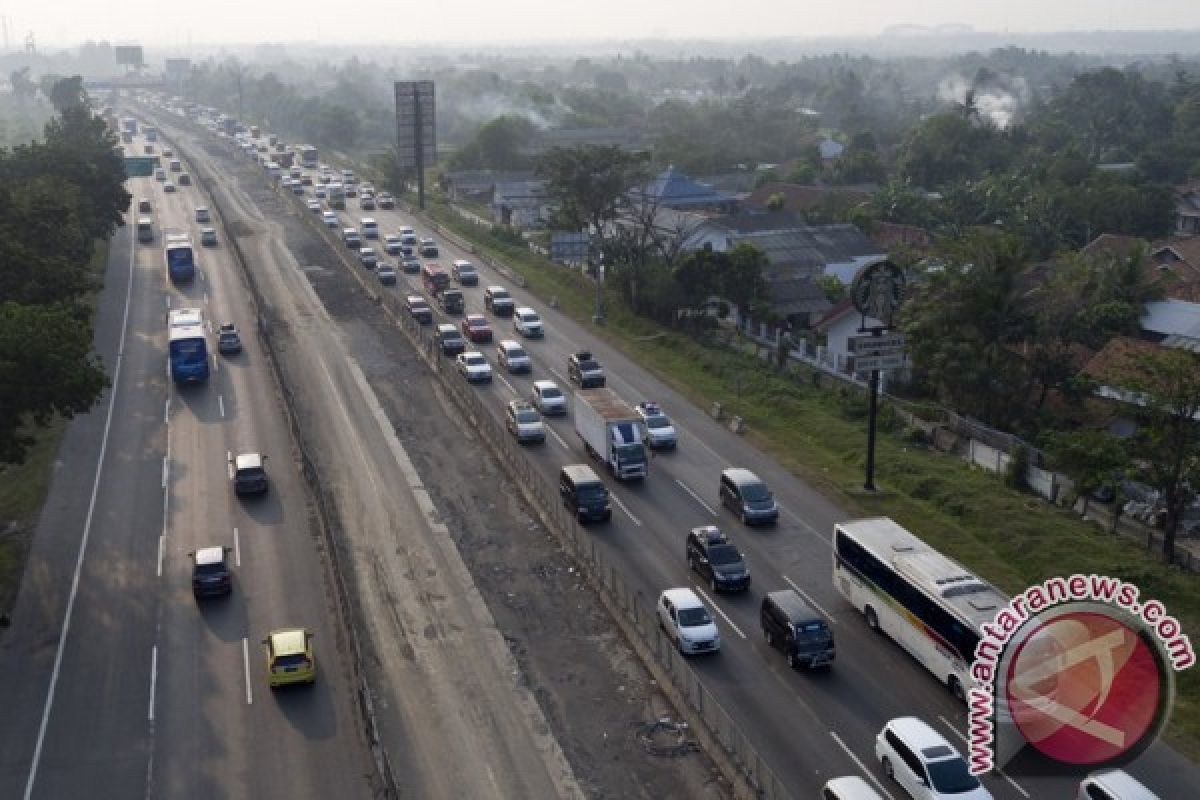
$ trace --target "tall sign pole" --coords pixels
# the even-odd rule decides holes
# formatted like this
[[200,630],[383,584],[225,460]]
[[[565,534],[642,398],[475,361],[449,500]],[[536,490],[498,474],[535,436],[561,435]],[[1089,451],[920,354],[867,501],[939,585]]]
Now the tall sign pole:
[[433,81],[396,81],[394,85],[394,91],[397,127],[397,165],[404,172],[415,172],[418,192],[418,207],[423,210],[425,206],[425,169],[436,163],[435,87]]
[[893,327],[895,314],[903,301],[906,278],[902,269],[889,261],[882,261],[863,268],[856,276],[851,289],[852,302],[861,315],[859,334],[865,334],[851,338],[849,344],[854,357],[854,372],[869,372],[868,390],[869,394],[866,465],[864,487],[868,491],[876,491],[874,475],[878,400],[881,371],[899,368],[905,364],[904,341],[902,334],[888,332]]

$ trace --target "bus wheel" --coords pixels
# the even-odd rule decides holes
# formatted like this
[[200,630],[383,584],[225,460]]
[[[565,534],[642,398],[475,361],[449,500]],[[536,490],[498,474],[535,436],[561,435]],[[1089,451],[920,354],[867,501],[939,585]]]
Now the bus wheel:
[[868,625],[874,632],[879,632],[880,628],[876,612],[872,607],[867,606],[864,611],[865,618]]

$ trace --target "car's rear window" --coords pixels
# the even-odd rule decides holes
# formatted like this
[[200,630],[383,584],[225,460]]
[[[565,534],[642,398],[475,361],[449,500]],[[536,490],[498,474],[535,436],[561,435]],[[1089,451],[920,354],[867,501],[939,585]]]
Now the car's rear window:
[[306,666],[308,663],[307,657],[302,654],[291,654],[287,655],[281,655],[276,657],[274,662],[275,668],[290,668]]

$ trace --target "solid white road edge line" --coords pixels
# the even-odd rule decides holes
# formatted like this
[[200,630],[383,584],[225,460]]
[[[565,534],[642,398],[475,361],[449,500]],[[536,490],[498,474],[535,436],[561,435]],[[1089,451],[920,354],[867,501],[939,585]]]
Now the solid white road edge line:
[[67,602],[43,710],[24,794],[24,800],[30,800],[35,783],[66,644],[87,546],[105,458],[117,393],[120,385],[132,292],[136,250],[131,246],[127,279],[127,289],[112,385],[94,481]]

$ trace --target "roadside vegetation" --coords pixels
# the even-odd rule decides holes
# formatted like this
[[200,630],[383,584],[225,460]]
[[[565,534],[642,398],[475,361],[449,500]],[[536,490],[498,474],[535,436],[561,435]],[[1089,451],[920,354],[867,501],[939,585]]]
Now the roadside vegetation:
[[109,383],[106,373],[93,351],[94,298],[101,285],[109,237],[121,223],[130,198],[124,187],[124,163],[115,148],[117,143],[102,119],[92,114],[78,77],[49,84],[44,93],[58,113],[46,123],[40,139],[0,149],[0,321],[0,614],[6,614],[15,595],[31,533],[46,492],[66,419],[91,408]]
[[[930,449],[921,434],[904,426],[887,401],[882,406],[877,456],[878,495],[861,491],[865,457],[866,397],[858,390],[818,386],[803,366],[780,372],[765,359],[746,357],[754,345],[720,335],[701,343],[693,336],[633,314],[616,291],[605,292],[606,326],[593,328],[596,334],[613,344],[703,409],[715,401],[745,421],[748,438],[797,475],[823,491],[852,515],[887,515],[911,529],[936,548],[961,561],[1011,595],[1064,569],[1118,576],[1137,583],[1147,597],[1158,597],[1183,623],[1185,631],[1200,631],[1200,599],[1196,576],[1167,565],[1126,538],[1108,532],[1068,511],[1006,486],[1003,477],[968,467],[960,458]],[[466,221],[441,202],[430,207],[430,215],[444,226],[476,243],[479,253],[511,266],[544,302],[553,298],[560,310],[581,324],[590,325],[595,301],[594,283],[577,270],[568,270],[532,253],[528,248]],[[1170,729],[1170,740],[1193,758],[1200,755],[1200,671],[1194,669],[1179,675],[1179,698]]]

